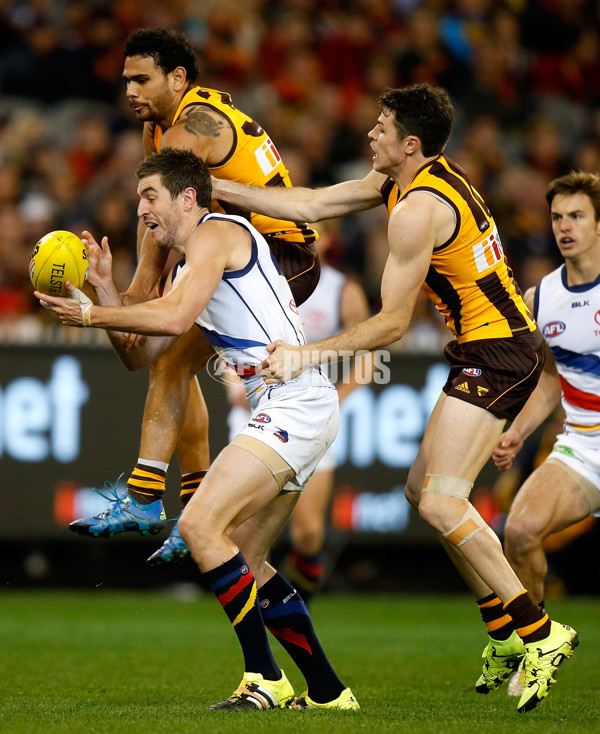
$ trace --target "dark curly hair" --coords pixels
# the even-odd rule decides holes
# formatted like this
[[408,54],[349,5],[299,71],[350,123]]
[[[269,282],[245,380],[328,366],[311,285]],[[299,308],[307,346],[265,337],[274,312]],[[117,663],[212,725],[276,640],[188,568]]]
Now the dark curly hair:
[[186,71],[188,81],[192,82],[196,80],[199,75],[196,56],[190,43],[184,34],[173,30],[156,27],[135,30],[125,41],[123,51],[125,57],[137,56],[146,57],[152,57],[156,66],[166,75],[178,67],[183,67]]

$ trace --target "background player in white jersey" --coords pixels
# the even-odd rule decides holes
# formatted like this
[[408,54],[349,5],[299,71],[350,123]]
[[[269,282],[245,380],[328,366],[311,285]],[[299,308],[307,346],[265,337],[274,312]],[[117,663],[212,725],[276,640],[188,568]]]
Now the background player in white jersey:
[[[561,398],[566,420],[549,456],[528,478],[518,492],[509,513],[505,530],[505,550],[507,558],[536,603],[543,604],[547,562],[542,543],[546,537],[574,524],[600,508],[600,176],[591,173],[573,172],[551,182],[547,192],[554,237],[565,263],[525,293],[525,299],[534,315],[547,343],[548,351],[544,372],[534,392],[511,426],[501,437],[492,457],[500,470],[509,470],[524,441],[551,413]],[[510,692],[520,695],[518,686],[511,681]]]
[[[334,484],[335,459],[329,450],[322,458],[303,491],[289,521],[290,548],[283,564],[283,572],[299,591],[306,604],[312,596],[320,588],[325,570],[326,559],[324,551],[329,507]],[[321,263],[321,277],[315,291],[298,309],[303,324],[305,337],[309,342],[325,338],[355,325],[369,317],[369,307],[367,297],[359,284],[325,262],[325,254],[332,244],[337,226],[335,220],[328,220],[315,227],[320,235],[316,244]],[[373,353],[367,353],[359,358],[342,380],[339,374],[336,382],[340,403],[358,386],[372,381]],[[227,384],[229,400],[233,404],[228,417],[231,439],[249,420],[249,409],[241,383],[235,377]]]
[[[299,707],[357,709],[359,705],[331,667],[319,643],[304,603],[292,587],[266,561],[270,547],[291,513],[300,491],[336,434],[339,419],[338,400],[334,385],[317,369],[305,371],[301,377],[278,386],[266,387],[260,375],[260,363],[267,356],[266,344],[276,337],[303,344],[302,326],[289,287],[263,237],[242,217],[208,213],[211,199],[210,175],[204,163],[190,151],[167,149],[146,159],[138,169],[139,217],[149,229],[158,247],[178,251],[184,258],[166,296],[149,302],[124,307],[111,278],[95,287],[101,306],[96,306],[79,291],[72,291],[78,300],[55,298],[35,292],[44,307],[57,313],[63,323],[76,326],[91,326],[154,336],[144,346],[152,360],[196,323],[211,341],[221,357],[245,375],[246,392],[253,410],[251,423],[219,454],[180,519],[180,531],[205,579],[221,603],[236,632],[244,655],[245,673],[237,691],[211,709],[265,709],[291,705]],[[307,679],[308,693],[299,699],[273,657],[267,640],[266,627],[278,638]],[[108,258],[108,244],[105,237],[101,249],[87,232],[90,259]],[[136,501],[128,495],[120,500],[128,514],[135,513]]]

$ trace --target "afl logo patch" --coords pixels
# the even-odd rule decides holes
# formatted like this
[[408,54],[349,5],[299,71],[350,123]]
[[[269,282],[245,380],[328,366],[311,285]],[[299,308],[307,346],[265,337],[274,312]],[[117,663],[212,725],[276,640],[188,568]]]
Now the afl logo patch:
[[271,419],[267,414],[263,413],[259,413],[251,419],[254,422],[261,423],[263,424],[270,423]]
[[554,321],[548,323],[543,327],[542,332],[544,337],[549,338],[555,337],[561,334],[565,331],[566,327],[565,323],[560,321]]
[[481,375],[481,369],[477,368],[463,368],[462,373],[468,376],[477,377]]

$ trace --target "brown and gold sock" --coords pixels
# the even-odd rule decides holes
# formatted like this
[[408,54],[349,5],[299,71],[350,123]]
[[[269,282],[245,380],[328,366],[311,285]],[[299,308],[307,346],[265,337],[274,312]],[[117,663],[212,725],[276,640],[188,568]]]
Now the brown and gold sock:
[[128,494],[140,504],[148,504],[158,500],[162,499],[165,491],[166,475],[166,470],[164,470],[138,462],[135,467],[127,483]]
[[504,610],[512,617],[515,628],[517,632],[525,644],[539,641],[547,637],[550,633],[551,621],[545,611],[535,604],[526,590],[524,590],[508,602],[504,604]]
[[478,600],[477,602],[482,619],[486,627],[489,636],[493,639],[499,641],[507,640],[515,629],[511,616],[506,612],[500,599],[493,593]]
[[193,472],[182,474],[181,479],[180,500],[185,507],[191,498],[200,485],[208,470],[203,471]]

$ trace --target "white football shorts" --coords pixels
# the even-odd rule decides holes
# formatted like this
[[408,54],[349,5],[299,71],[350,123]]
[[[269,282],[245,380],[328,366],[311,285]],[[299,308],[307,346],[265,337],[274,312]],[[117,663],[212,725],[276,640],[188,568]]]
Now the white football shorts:
[[568,466],[595,486],[598,491],[597,505],[596,510],[600,509],[600,435],[596,434],[591,435],[582,433],[565,424],[562,433],[557,436],[551,452],[548,457],[561,462]]
[[295,478],[284,487],[284,491],[297,491],[302,489],[335,439],[339,425],[339,404],[337,390],[328,378],[315,369],[305,371],[295,379],[279,385],[266,386],[253,400],[250,417],[235,434],[250,436],[266,444],[282,457],[296,473]]

